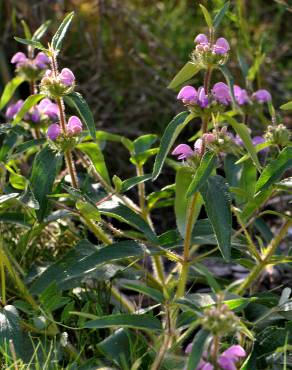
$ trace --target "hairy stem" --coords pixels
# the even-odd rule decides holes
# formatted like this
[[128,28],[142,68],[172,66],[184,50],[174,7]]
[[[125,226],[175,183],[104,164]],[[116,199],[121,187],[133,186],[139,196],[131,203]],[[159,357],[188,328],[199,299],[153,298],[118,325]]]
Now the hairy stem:
[[64,153],[66,165],[71,178],[71,183],[74,188],[78,188],[78,182],[77,175],[74,163],[72,156],[72,152],[71,151],[67,151]]
[[252,269],[250,273],[240,286],[238,288],[236,291],[237,294],[241,294],[253,284],[258,278],[262,272],[269,263],[270,258],[272,257],[277,248],[279,244],[285,236],[289,228],[292,224],[292,220],[287,220],[283,225],[277,234],[272,240],[268,246],[267,247],[264,253],[261,261]]

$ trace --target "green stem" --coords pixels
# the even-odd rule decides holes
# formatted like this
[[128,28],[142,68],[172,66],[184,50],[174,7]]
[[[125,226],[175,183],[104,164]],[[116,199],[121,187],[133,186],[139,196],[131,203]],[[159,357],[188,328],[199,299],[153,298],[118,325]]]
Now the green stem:
[[[140,205],[141,210],[142,214],[146,217],[145,202],[145,184],[142,182],[138,184],[139,206]],[[136,166],[137,172],[137,176],[143,176],[144,173],[143,166],[139,165]]]
[[256,281],[257,281],[259,276],[265,268],[269,263],[269,260],[273,255],[279,244],[285,236],[289,228],[292,224],[292,220],[287,220],[289,221],[286,221],[277,234],[272,240],[268,246],[265,251],[262,259],[259,263],[259,264],[255,266],[247,277],[243,282],[238,288],[235,292],[240,295]]
[[185,294],[185,290],[187,279],[189,267],[189,262],[191,242],[192,232],[196,208],[197,199],[199,194],[197,191],[193,196],[191,200],[191,202],[188,214],[188,219],[186,227],[183,256],[182,266],[177,289],[176,295],[177,299]]
[[1,279],[1,298],[3,306],[7,305],[6,304],[6,288],[5,271],[5,267],[2,259],[0,254],[0,261]]

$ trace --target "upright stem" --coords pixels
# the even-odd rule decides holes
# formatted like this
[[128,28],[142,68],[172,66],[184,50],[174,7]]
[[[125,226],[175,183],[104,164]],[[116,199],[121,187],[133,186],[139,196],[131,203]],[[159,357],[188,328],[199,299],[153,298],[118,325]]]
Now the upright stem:
[[1,254],[0,256],[0,261],[1,279],[1,298],[3,306],[7,305],[6,304],[6,288],[5,271],[5,266],[1,257]]
[[74,162],[72,156],[72,152],[68,150],[64,153],[66,165],[71,178],[71,182],[73,187],[76,188],[78,188],[78,181],[75,167]]
[[[141,210],[142,213],[145,217],[145,184],[142,182],[138,184],[139,202],[139,203]],[[137,176],[141,176],[144,174],[143,167],[144,166],[138,165],[137,166]]]
[[177,299],[185,294],[185,290],[187,279],[189,268],[189,262],[191,242],[193,224],[195,215],[195,212],[196,208],[195,208],[198,197],[198,192],[196,192],[193,196],[191,200],[186,228],[185,237],[184,243],[183,258],[182,266],[176,294]]
[[292,224],[292,220],[287,220],[289,221],[286,221],[277,234],[272,240],[266,249],[263,256],[262,260],[255,266],[247,277],[239,287],[236,291],[237,294],[241,294],[255,282],[266,266],[269,262],[270,259],[273,255],[276,249],[281,241],[285,236],[289,228]]

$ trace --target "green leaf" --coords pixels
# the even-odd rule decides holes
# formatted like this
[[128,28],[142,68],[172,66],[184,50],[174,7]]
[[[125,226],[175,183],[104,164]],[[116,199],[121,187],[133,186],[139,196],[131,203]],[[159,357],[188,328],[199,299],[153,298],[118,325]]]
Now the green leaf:
[[14,39],[20,43],[31,46],[34,48],[44,51],[47,51],[47,49],[38,41],[26,39],[21,38],[17,37],[14,37]]
[[201,67],[191,62],[187,62],[183,67],[176,75],[172,80],[168,86],[169,89],[175,89],[184,83],[189,80],[198,73],[201,69]]
[[148,135],[143,135],[134,140],[133,145],[134,143],[134,147],[135,155],[137,155],[143,153],[151,148],[151,146],[155,143],[157,139],[157,135],[151,134],[146,134]]
[[163,136],[162,136],[160,148],[155,160],[152,177],[153,180],[157,179],[160,173],[165,160],[169,151],[179,134],[183,129],[195,116],[193,113],[185,112],[181,112],[171,121],[164,132]]
[[60,259],[51,265],[36,279],[32,285],[31,290],[32,294],[39,294],[53,282],[56,282],[58,288],[62,290],[67,289],[71,289],[78,286],[89,277],[103,281],[111,279],[119,269],[110,263],[128,258],[143,258],[147,252],[145,246],[134,241],[125,241],[114,243],[105,247],[98,248],[86,240],[81,240],[77,245],[68,252]]
[[160,303],[164,302],[164,297],[162,293],[158,290],[141,284],[135,283],[125,283],[127,284],[123,284],[123,286],[124,288],[136,291],[142,294],[144,294],[150,297],[156,301]]
[[219,11],[216,15],[213,21],[213,26],[216,30],[220,24],[222,20],[229,8],[230,3],[228,0]]
[[285,110],[292,110],[292,101],[291,101],[289,102],[288,102],[280,106],[280,109]]
[[223,74],[228,85],[231,93],[232,102],[235,107],[237,107],[237,105],[234,93],[234,79],[231,73],[226,65],[220,65],[219,68]]
[[31,38],[33,41],[37,41],[40,40],[47,30],[50,24],[51,24],[51,20],[47,20],[35,31]]
[[238,135],[239,135],[242,140],[245,147],[254,163],[259,171],[260,171],[261,167],[258,159],[256,150],[252,142],[249,131],[246,125],[238,123],[234,118],[225,114],[223,114],[223,116],[234,129]]
[[231,211],[230,196],[226,183],[224,178],[218,175],[209,177],[205,186],[201,189],[201,193],[203,197],[208,217],[211,223],[215,233],[219,247],[223,256],[227,261],[230,260],[231,250],[232,217]]
[[47,196],[51,193],[56,176],[59,168],[61,164],[61,158],[60,154],[54,152],[47,146],[40,151],[36,156],[33,163],[32,171],[30,179],[31,187],[37,201],[38,201],[40,208],[37,212],[38,219],[41,220],[45,217],[47,210],[48,204],[48,200]]
[[84,328],[96,329],[116,327],[127,327],[136,329],[153,330],[158,330],[158,331],[162,330],[161,323],[158,319],[148,314],[117,314],[115,315],[103,316],[95,320],[89,321],[84,324]]
[[256,192],[264,190],[268,188],[276,182],[281,179],[281,177],[284,173],[286,171],[292,167],[292,147],[285,147],[280,153],[276,159],[272,161],[265,167],[256,184]]
[[[175,214],[177,227],[183,239],[185,236],[186,227],[189,217],[190,202],[193,201],[186,197],[186,192],[190,185],[192,180],[193,170],[188,167],[182,167],[177,171],[176,176],[175,203]],[[201,198],[197,197],[195,208],[195,213],[192,222],[194,224],[199,214],[202,204]]]
[[196,335],[192,343],[192,350],[189,356],[189,358],[187,366],[187,370],[192,370],[196,369],[199,363],[203,353],[205,343],[209,335],[209,332],[204,329],[201,329]]
[[257,51],[256,56],[253,60],[253,64],[248,71],[247,80],[252,81],[254,81],[256,77],[261,65],[264,61],[266,57],[266,55],[267,54],[258,52]]
[[253,197],[255,190],[255,186],[257,178],[257,172],[255,167],[251,159],[249,157],[249,160],[245,161],[242,166],[240,173],[240,178],[238,186],[245,194],[245,196],[241,197],[243,196],[236,197],[237,203],[241,204],[242,203],[246,203],[249,199],[253,198]]
[[91,142],[85,142],[80,144],[79,145],[78,143],[77,148],[83,152],[89,157],[92,162],[95,169],[102,178],[108,183],[110,183],[110,180],[103,154],[99,146],[99,144]]
[[35,105],[42,99],[46,96],[43,94],[35,94],[30,96],[24,101],[22,108],[18,111],[18,112],[13,121],[13,124],[15,124],[19,123],[26,113]]
[[52,39],[52,43],[51,44],[53,49],[57,51],[59,51],[61,48],[63,40],[66,34],[72,20],[74,16],[74,12],[70,12],[64,19],[58,29],[54,35]]
[[101,217],[97,207],[90,203],[85,201],[78,200],[76,203],[76,207],[81,214],[85,217],[99,222],[101,219]]
[[20,76],[17,76],[7,83],[2,94],[0,102],[0,109],[1,111],[10,100],[18,86],[24,82],[24,78]]
[[28,25],[27,24],[24,20],[21,20],[22,28],[23,26],[24,34],[26,39],[31,39],[31,32]]
[[148,180],[152,178],[152,175],[150,174],[144,174],[144,175],[133,177],[129,179],[123,181],[122,184],[121,188],[121,192],[125,192],[129,190],[135,186]]
[[212,20],[210,14],[206,8],[201,4],[199,4],[200,7],[202,11],[207,25],[210,30],[212,27]]
[[15,154],[17,154],[22,153],[35,146],[41,145],[45,143],[46,143],[47,139],[46,138],[43,138],[39,139],[35,139],[27,141],[22,143],[17,146],[16,146],[15,150]]
[[206,152],[201,160],[199,166],[196,171],[191,183],[187,191],[187,192],[186,196],[189,197],[197,191],[198,191],[200,187],[204,184],[214,169],[216,156],[213,152]]
[[100,213],[110,217],[113,217],[132,226],[142,232],[150,241],[154,243],[158,243],[158,239],[156,235],[152,230],[146,221],[139,215],[133,211],[129,208],[122,204],[115,204],[112,202],[108,202],[107,201],[108,205],[103,204],[99,207]]
[[93,139],[94,141],[96,137],[96,131],[94,119],[93,115],[87,103],[80,93],[76,92],[73,92],[68,95],[64,97],[64,99],[69,105],[73,105],[76,109],[82,120],[86,126],[89,132]]

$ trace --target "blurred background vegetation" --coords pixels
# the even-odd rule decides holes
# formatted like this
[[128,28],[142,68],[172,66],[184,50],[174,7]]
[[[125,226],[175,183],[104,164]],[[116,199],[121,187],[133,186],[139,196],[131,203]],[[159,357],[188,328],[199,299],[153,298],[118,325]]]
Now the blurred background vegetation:
[[[176,101],[176,92],[167,89],[167,85],[180,68],[186,63],[193,48],[193,40],[198,33],[207,32],[204,20],[198,4],[202,3],[214,14],[226,0],[49,0],[1,0],[1,15],[0,78],[1,90],[13,75],[13,66],[9,63],[14,52],[25,49],[12,38],[16,35],[24,37],[21,20],[25,20],[33,31],[44,21],[50,19],[52,22],[42,42],[48,42],[67,12],[74,10],[76,15],[60,56],[60,67],[70,67],[74,72],[78,82],[78,90],[85,96],[95,116],[97,129],[125,135],[132,139],[144,133],[154,133],[161,134],[169,121],[177,112],[183,109]],[[229,66],[238,84],[245,86],[247,81],[251,91],[261,87],[270,90],[276,107],[289,100],[292,85],[291,72],[292,63],[291,54],[291,35],[292,7],[287,0],[231,0],[230,10],[222,23],[218,37],[223,36],[231,42]],[[114,151],[116,161],[110,163],[111,172],[123,177],[134,175],[126,164],[127,156],[122,147],[114,146],[106,148],[106,155],[111,156]],[[195,122],[184,134],[186,138],[192,136],[201,123]],[[202,74],[198,74],[193,82],[195,86],[202,84]],[[23,99],[29,94],[24,84],[19,94]],[[242,70],[248,70],[248,79],[243,78]],[[223,77],[215,74],[213,78],[214,82]],[[292,124],[287,115],[284,119],[286,124]],[[167,178],[173,173],[166,170]]]

